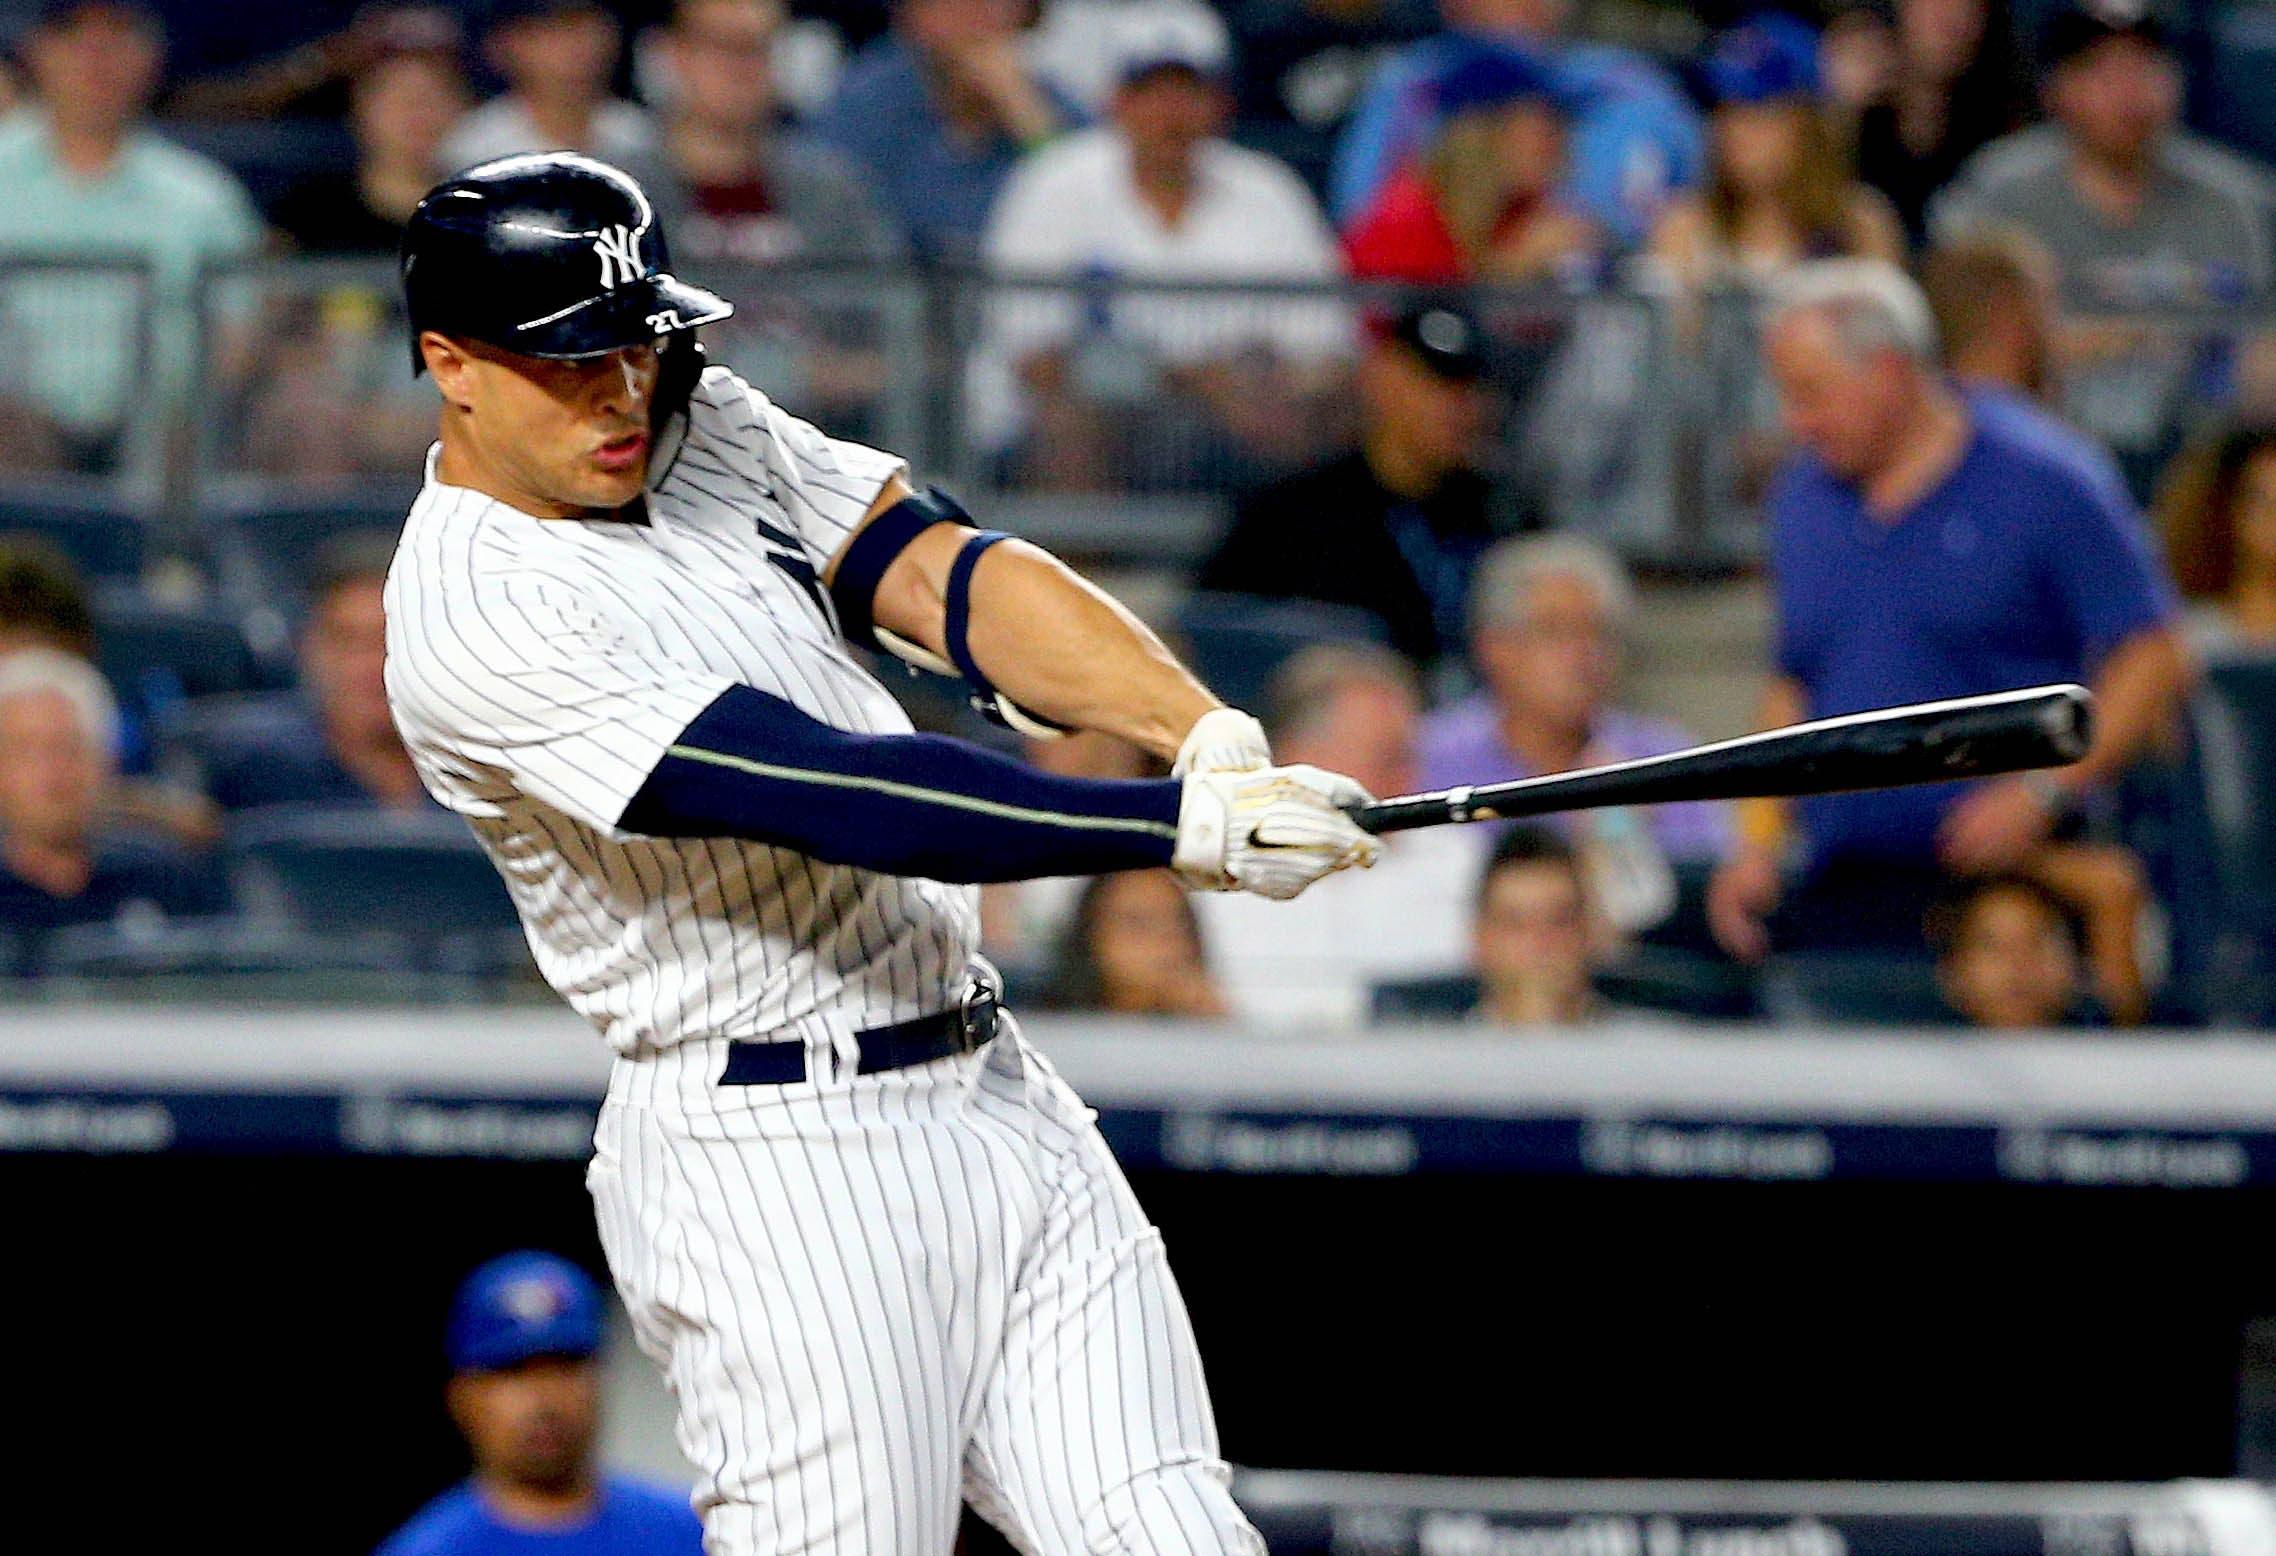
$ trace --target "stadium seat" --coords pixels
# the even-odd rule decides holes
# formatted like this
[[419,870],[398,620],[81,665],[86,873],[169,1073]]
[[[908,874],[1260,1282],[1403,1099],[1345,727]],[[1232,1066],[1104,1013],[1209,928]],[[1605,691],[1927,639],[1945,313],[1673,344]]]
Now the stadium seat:
[[305,932],[336,934],[382,930],[420,947],[430,964],[475,972],[495,965],[498,937],[518,934],[518,920],[500,877],[460,819],[440,811],[399,812],[322,807],[277,806],[246,812],[232,824],[227,844],[241,893],[275,921]]
[[340,535],[366,530],[397,533],[416,494],[416,488],[364,487],[331,500],[300,495],[288,499],[231,501],[208,508],[200,523],[214,553],[225,590],[246,606],[294,613],[305,598],[311,570],[321,548]]
[[188,997],[246,1002],[398,1004],[423,998],[464,997],[472,992],[454,981],[424,978],[408,958],[402,941],[387,935],[322,936],[236,918],[127,928],[111,924],[76,926],[46,938],[34,970],[62,997],[162,1001]]
[[2208,1013],[2215,1017],[2258,1021],[2276,1015],[2276,810],[2267,801],[2276,791],[2276,658],[2238,658],[2215,661],[2207,665],[2194,708],[2205,820],[2211,837],[2220,926],[2207,980]]
[[1960,1019],[1943,1000],[1932,964],[1924,957],[1844,951],[1788,952],[1777,957],[1763,975],[1764,1002],[1776,1019],[1842,1026],[1906,1026],[1957,1027]]
[[34,488],[0,487],[0,542],[12,535],[35,536],[62,551],[91,584],[135,584],[141,577],[147,544],[142,516],[107,495],[61,486]]
[[96,613],[100,666],[122,700],[149,722],[160,725],[187,699],[248,692],[279,684],[276,672],[258,661],[236,616],[220,610],[163,606],[137,596],[107,593],[97,598]]
[[1307,647],[1330,642],[1382,644],[1383,625],[1372,614],[1346,606],[1198,591],[1187,597],[1177,612],[1176,628],[1189,650],[1195,671],[1216,693],[1230,703],[1261,712],[1268,684],[1286,658]]

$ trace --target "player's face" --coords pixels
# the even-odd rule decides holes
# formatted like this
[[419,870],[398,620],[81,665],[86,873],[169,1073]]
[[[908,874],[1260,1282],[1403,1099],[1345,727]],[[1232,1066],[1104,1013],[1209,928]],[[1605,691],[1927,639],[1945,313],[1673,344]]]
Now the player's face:
[[57,691],[24,692],[0,703],[0,828],[17,839],[73,848],[83,842],[91,828],[94,806],[109,775],[107,759],[83,726],[70,701]]
[[1972,906],[1941,972],[1949,999],[1972,1022],[1985,1028],[2012,1029],[2058,1025],[2078,994],[2079,964],[2064,929],[2042,901],[2013,889],[1987,893]]
[[451,343],[447,359],[430,349],[429,362],[446,397],[461,414],[453,420],[478,488],[521,510],[549,518],[619,509],[643,494],[651,452],[650,415],[659,366],[657,349],[647,344],[580,361],[551,361],[467,343]]
[[1867,480],[1883,467],[1898,443],[1907,403],[1906,366],[1895,352],[1881,352],[1861,361],[1851,356],[1838,339],[1829,320],[1808,311],[1781,320],[1769,333],[1763,351],[1777,391],[1788,436],[1818,455],[1836,475],[1852,482]]
[[1474,934],[1474,954],[1479,978],[1490,990],[1543,989],[1558,996],[1574,996],[1587,985],[1590,968],[1590,930],[1586,900],[1575,872],[1552,860],[1507,864],[1495,871],[1482,896]]
[[478,1472],[517,1485],[555,1492],[573,1489],[589,1475],[599,1420],[598,1367],[591,1359],[541,1356],[509,1369],[458,1374],[451,1382],[450,1410],[466,1439]]

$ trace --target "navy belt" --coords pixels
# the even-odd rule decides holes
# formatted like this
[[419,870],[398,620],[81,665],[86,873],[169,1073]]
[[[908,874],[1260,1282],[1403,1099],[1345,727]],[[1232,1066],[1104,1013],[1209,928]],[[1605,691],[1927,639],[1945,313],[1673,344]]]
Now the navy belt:
[[[858,1074],[871,1074],[914,1066],[983,1048],[996,1034],[1001,1007],[1001,985],[993,969],[982,963],[955,1008],[855,1033]],[[808,1048],[801,1040],[771,1042],[733,1040],[718,1084],[725,1086],[797,1084],[808,1079]]]

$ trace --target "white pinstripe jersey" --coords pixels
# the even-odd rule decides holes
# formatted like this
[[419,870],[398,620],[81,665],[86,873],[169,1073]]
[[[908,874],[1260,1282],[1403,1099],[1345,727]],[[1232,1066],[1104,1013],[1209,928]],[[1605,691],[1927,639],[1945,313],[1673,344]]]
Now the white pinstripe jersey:
[[903,462],[873,449],[827,438],[721,367],[705,372],[679,445],[660,444],[647,503],[649,523],[536,519],[476,492],[428,479],[407,520],[387,585],[387,684],[395,718],[429,792],[466,817],[508,884],[544,977],[623,1054],[640,1054],[691,1036],[798,1038],[851,1055],[850,1033],[945,1008],[978,940],[975,891],[826,864],[784,849],[729,839],[671,840],[624,834],[613,825],[673,740],[724,688],[739,683],[783,698],[834,727],[868,733],[908,731],[910,721],[890,693],[849,653],[816,576]]

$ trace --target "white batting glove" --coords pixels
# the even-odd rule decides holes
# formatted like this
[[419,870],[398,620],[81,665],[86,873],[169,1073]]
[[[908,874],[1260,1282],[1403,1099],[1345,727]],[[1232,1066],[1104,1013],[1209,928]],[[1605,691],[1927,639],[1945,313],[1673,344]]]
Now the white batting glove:
[[1202,715],[1188,731],[1172,769],[1172,776],[1183,778],[1193,773],[1253,771],[1271,765],[1272,755],[1262,724],[1247,713],[1228,707],[1217,707]]
[[1344,807],[1370,802],[1368,791],[1348,777],[1299,764],[1244,772],[1196,772],[1185,776],[1173,868],[1191,884],[1212,890],[1243,890],[1277,900],[1293,899],[1317,879],[1347,867],[1371,867],[1380,853],[1379,841],[1353,824]]

